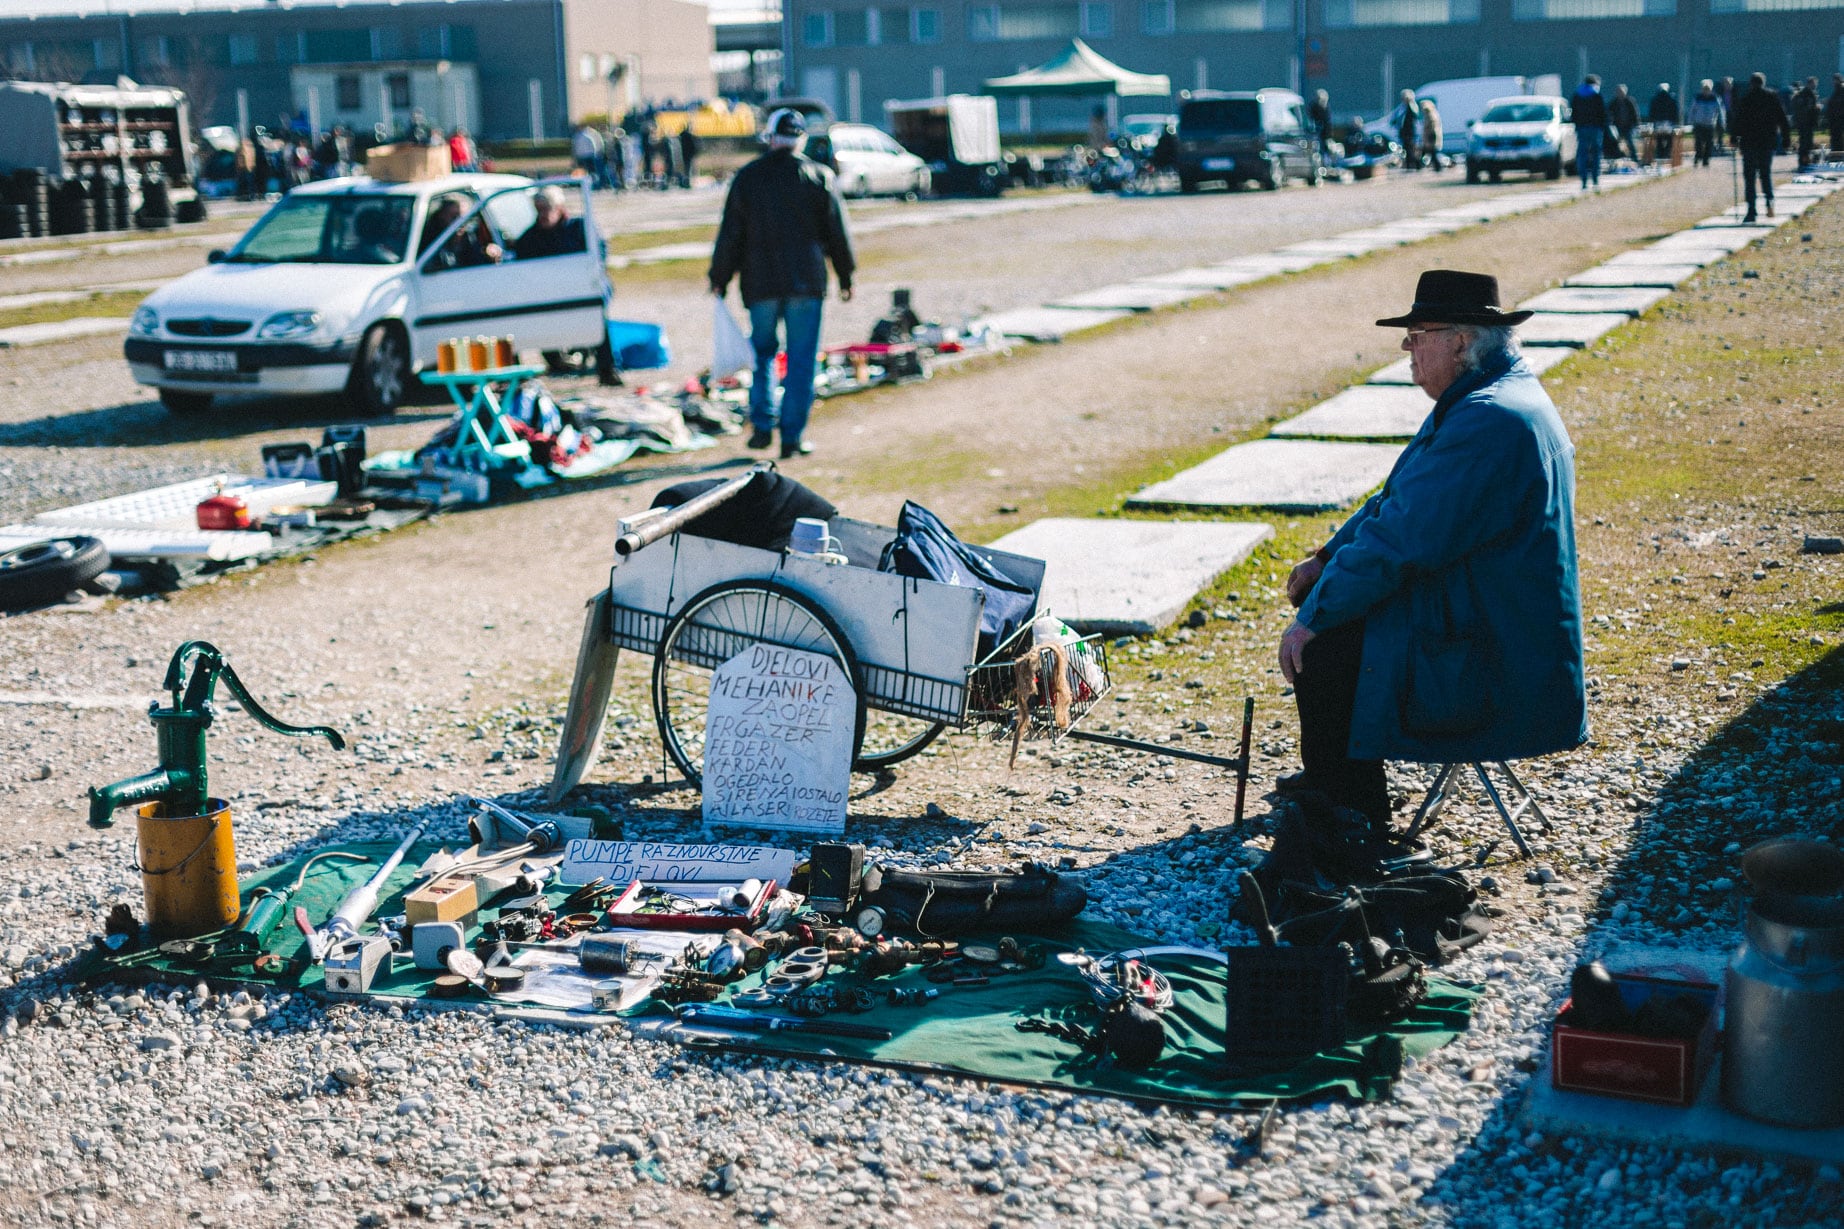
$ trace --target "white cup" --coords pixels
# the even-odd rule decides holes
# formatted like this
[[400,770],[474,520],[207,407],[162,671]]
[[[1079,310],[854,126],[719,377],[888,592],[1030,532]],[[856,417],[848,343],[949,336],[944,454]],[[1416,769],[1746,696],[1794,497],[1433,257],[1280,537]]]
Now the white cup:
[[828,522],[818,518],[796,518],[790,535],[789,550],[808,555],[842,554],[838,541],[830,535]]

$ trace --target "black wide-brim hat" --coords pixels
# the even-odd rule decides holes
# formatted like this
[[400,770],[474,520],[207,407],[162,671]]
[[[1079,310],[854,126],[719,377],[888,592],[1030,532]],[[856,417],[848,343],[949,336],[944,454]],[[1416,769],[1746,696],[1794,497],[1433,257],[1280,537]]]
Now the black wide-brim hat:
[[1499,306],[1499,293],[1496,278],[1488,274],[1446,270],[1430,270],[1422,274],[1418,282],[1414,302],[1408,312],[1400,316],[1376,320],[1377,325],[1387,327],[1406,327],[1419,324],[1442,324],[1499,327],[1521,324],[1535,313],[1529,310],[1503,311]]

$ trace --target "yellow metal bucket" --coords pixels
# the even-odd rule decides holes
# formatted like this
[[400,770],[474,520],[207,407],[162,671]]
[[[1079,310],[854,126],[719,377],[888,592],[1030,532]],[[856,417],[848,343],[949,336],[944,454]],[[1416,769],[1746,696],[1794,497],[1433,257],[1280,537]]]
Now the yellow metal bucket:
[[147,922],[153,936],[163,939],[193,937],[224,929],[236,920],[239,910],[239,890],[230,809],[224,800],[210,799],[206,813],[182,817],[167,816],[164,803],[156,802],[138,807],[138,867],[143,877]]

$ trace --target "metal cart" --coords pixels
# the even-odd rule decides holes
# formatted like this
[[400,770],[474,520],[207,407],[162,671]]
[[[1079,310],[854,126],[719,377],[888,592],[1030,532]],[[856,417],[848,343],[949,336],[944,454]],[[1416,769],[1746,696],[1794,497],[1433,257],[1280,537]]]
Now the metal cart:
[[[1246,780],[1252,700],[1245,704],[1240,756],[1234,759],[1082,731],[1075,726],[1111,688],[1105,640],[1092,636],[1061,644],[1061,654],[1033,647],[1031,626],[983,657],[977,653],[983,594],[975,589],[876,570],[895,529],[838,516],[829,525],[843,564],[792,551],[769,551],[679,532],[678,527],[701,514],[726,490],[720,487],[683,506],[624,523],[608,588],[591,599],[551,791],[553,804],[578,783],[596,758],[619,650],[645,654],[652,662],[651,700],[664,751],[692,783],[700,783],[711,674],[722,663],[758,644],[815,651],[833,657],[854,682],[858,701],[853,767],[859,771],[880,771],[919,753],[946,728],[984,727],[998,740],[1039,741],[1068,737],[1231,767],[1238,772],[1237,816]],[[1015,580],[1041,593],[1046,564],[1041,560],[983,547],[973,548]],[[1066,670],[1064,704],[1054,704],[1047,671]]]

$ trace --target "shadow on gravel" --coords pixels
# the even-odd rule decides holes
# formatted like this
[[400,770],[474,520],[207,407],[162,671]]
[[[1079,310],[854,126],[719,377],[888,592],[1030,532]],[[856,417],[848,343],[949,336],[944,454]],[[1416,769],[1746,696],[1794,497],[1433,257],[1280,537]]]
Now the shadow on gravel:
[[[1617,901],[1650,928],[1674,934],[1676,946],[1724,953],[1738,942],[1738,904],[1739,854],[1756,843],[1779,836],[1806,835],[1844,842],[1844,648],[1839,648],[1762,696],[1704,743],[1660,790],[1650,809],[1635,820],[1633,844],[1604,886],[1593,922],[1604,923]],[[1503,1096],[1493,1114],[1423,1202],[1452,1226],[1679,1225],[1708,1229],[1731,1224],[1790,1226],[1836,1225],[1836,1185],[1797,1180],[1769,1181],[1771,1205],[1746,1196],[1739,1205],[1716,1177],[1741,1157],[1707,1160],[1707,1154],[1660,1148],[1649,1156],[1639,1140],[1622,1140],[1584,1153],[1577,1140],[1546,1134],[1532,1148],[1522,1146],[1529,1129],[1517,1121],[1525,1096],[1522,1082]],[[1612,1160],[1643,1165],[1644,1178],[1629,1173],[1635,1196],[1620,1195],[1624,1180],[1602,1189],[1599,1180]],[[1541,1045],[1530,1060],[1522,1080],[1547,1080],[1548,1051]],[[1566,982],[1551,987],[1551,1013],[1567,995]],[[1813,1163],[1788,1158],[1781,1168],[1809,1172]],[[1580,947],[1598,949],[1591,929]],[[1546,1033],[1548,1014],[1529,1027]],[[1568,836],[1566,815],[1557,825]]]
[[[63,414],[49,414],[24,421],[0,424],[0,447],[53,445],[67,448],[155,446],[237,438],[285,429],[316,431],[328,425],[363,422],[343,400],[331,397],[293,400],[253,399],[234,401],[201,414],[180,416],[170,412],[156,399]],[[377,424],[445,421],[453,412],[450,406],[428,402],[427,408],[403,410],[391,417],[372,421]]]

